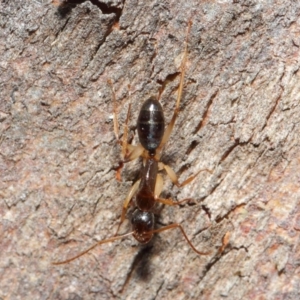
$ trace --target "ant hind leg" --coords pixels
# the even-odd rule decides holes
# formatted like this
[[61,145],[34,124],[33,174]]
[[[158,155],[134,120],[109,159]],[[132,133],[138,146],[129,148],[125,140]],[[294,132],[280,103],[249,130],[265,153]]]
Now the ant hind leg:
[[122,139],[119,138],[120,133],[119,130],[119,126],[117,116],[117,106],[116,97],[112,82],[111,80],[108,80],[108,84],[109,84],[111,89],[113,101],[113,116],[114,132],[117,142],[121,145],[122,149],[121,155],[122,159],[123,160],[119,163],[119,167],[117,168],[117,172],[116,176],[117,180],[121,181],[121,172],[123,165],[124,162],[127,162],[135,159],[142,155],[144,150],[142,146],[140,144],[136,146],[132,145],[128,143],[128,124],[130,116],[131,104],[129,104],[126,119],[124,126],[123,135]]
[[188,49],[187,43],[188,45],[188,38],[190,31],[192,23],[193,22],[189,21],[186,36],[185,42],[185,46],[183,58],[181,64],[181,73],[176,104],[172,118],[169,124],[166,129],[160,145],[159,146],[157,150],[158,155],[160,156],[160,154],[164,146],[167,142],[171,134],[177,117],[179,113],[179,109],[182,96],[182,92],[183,90],[186,65]]

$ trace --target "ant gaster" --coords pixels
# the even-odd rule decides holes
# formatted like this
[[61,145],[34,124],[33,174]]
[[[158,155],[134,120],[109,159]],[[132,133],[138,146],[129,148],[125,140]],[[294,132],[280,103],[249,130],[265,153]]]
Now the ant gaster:
[[[128,143],[128,123],[130,108],[130,104],[129,106],[122,140],[119,140],[119,131],[116,110],[116,101],[114,91],[112,87],[112,92],[114,103],[114,131],[117,139],[122,146],[122,154],[124,162],[130,161],[142,156],[144,160],[144,164],[141,177],[131,188],[124,202],[119,225],[116,232],[115,236],[98,242],[86,250],[71,258],[60,262],[52,263],[56,265],[67,263],[85,254],[97,246],[106,243],[115,241],[131,235],[139,242],[143,244],[149,242],[153,236],[153,234],[175,228],[179,228],[191,248],[197,253],[201,255],[206,255],[211,252],[201,252],[196,249],[188,238],[184,230],[180,224],[176,223],[171,224],[158,229],[154,229],[154,215],[153,211],[156,203],[159,202],[166,205],[177,205],[190,199],[186,199],[179,201],[174,201],[171,199],[164,199],[159,197],[163,187],[163,180],[158,171],[164,169],[175,186],[181,187],[192,181],[200,172],[205,171],[212,172],[206,169],[199,171],[194,175],[190,177],[180,184],[174,171],[167,165],[163,164],[160,160],[163,149],[170,136],[178,114],[182,94],[187,56],[187,41],[192,22],[189,22],[186,37],[184,55],[181,64],[181,74],[176,106],[171,120],[165,131],[165,126],[163,110],[158,100],[152,97],[145,101],[141,109],[138,117],[137,126],[138,136],[140,143],[135,146]],[[118,235],[119,229],[125,218],[128,205],[134,197],[136,208],[133,213],[131,221],[132,225],[132,231],[122,235]],[[111,82],[108,83],[112,86]]]

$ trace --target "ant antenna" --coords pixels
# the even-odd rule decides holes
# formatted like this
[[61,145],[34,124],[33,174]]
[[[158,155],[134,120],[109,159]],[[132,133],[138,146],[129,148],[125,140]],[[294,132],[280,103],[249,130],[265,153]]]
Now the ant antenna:
[[179,228],[181,231],[184,237],[193,251],[200,255],[208,255],[212,253],[210,252],[202,252],[197,250],[191,242],[187,236],[183,228],[180,224],[176,223],[174,223],[166,226],[152,231],[152,233],[157,233],[171,229],[175,228]]
[[99,245],[104,244],[109,242],[113,242],[117,240],[122,239],[133,234],[134,233],[133,231],[119,236],[109,238],[98,242],[93,245],[87,249],[73,257],[68,259],[64,261],[54,262],[51,263],[54,265],[59,265],[68,263],[82,256],[90,251]]
[[[134,234],[134,230],[130,232],[122,235],[112,237],[98,242],[93,245],[87,249],[80,253],[75,256],[63,261],[56,262],[52,262],[53,265],[59,265],[68,263],[80,257],[89,252],[93,249],[99,245],[100,245],[122,239],[129,236]],[[210,252],[204,252],[198,251],[189,239],[181,225],[177,223],[173,223],[164,227],[147,232],[151,234],[162,232],[170,229],[179,228],[187,242],[194,252],[200,255],[208,255],[212,253]]]

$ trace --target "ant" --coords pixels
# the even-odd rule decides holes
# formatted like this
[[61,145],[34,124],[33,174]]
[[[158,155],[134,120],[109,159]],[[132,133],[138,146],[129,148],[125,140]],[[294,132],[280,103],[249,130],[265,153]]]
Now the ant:
[[[178,179],[174,171],[167,165],[163,164],[160,160],[162,151],[170,136],[179,112],[179,108],[182,94],[187,57],[187,49],[188,37],[192,23],[190,21],[188,25],[185,43],[184,55],[181,64],[181,73],[177,99],[176,104],[171,121],[165,131],[165,126],[163,110],[161,105],[155,97],[151,97],[145,101],[141,108],[138,118],[137,125],[138,136],[140,143],[135,146],[128,143],[128,124],[130,108],[130,104],[129,106],[124,128],[123,139],[119,141],[119,131],[116,110],[116,99],[114,90],[110,81],[114,104],[114,132],[118,141],[122,146],[122,154],[123,160],[120,165],[120,169],[124,163],[142,156],[144,163],[141,178],[132,186],[124,202],[119,225],[114,236],[98,242],[77,255],[64,261],[54,262],[53,265],[58,265],[68,263],[76,259],[102,244],[115,241],[132,235],[139,243],[144,244],[148,243],[152,238],[154,234],[174,228],[179,228],[190,247],[199,255],[207,255],[211,252],[201,252],[196,249],[187,236],[181,224],[175,223],[168,225],[158,229],[154,229],[154,215],[153,211],[157,202],[167,205],[177,205],[187,201],[188,199],[177,201],[170,199],[164,199],[159,197],[163,187],[163,180],[158,171],[164,169],[175,186],[181,187],[191,182],[200,172],[205,171],[212,172],[206,169],[201,170],[187,179],[183,183],[179,183]],[[135,209],[131,218],[132,227],[132,231],[122,235],[118,235],[119,229],[125,218],[128,206],[135,195]],[[160,91],[158,99],[160,98],[162,91]],[[118,171],[116,176],[119,177]]]

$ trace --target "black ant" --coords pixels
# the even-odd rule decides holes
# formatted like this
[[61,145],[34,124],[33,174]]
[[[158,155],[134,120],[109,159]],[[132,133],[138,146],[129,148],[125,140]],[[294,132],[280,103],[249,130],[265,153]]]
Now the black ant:
[[[97,246],[106,243],[111,242],[133,235],[136,240],[143,244],[147,243],[152,239],[153,234],[175,228],[179,228],[189,245],[197,254],[204,255],[211,253],[198,251],[190,241],[181,225],[177,223],[171,224],[158,229],[154,229],[154,215],[153,211],[157,201],[166,205],[177,205],[190,199],[186,199],[179,201],[174,201],[171,199],[164,199],[159,197],[163,187],[163,180],[158,171],[164,169],[167,173],[171,180],[176,186],[181,187],[189,183],[202,171],[212,172],[206,169],[198,172],[180,184],[174,171],[167,165],[163,164],[160,160],[163,149],[170,136],[179,112],[179,108],[183,89],[183,85],[187,58],[187,47],[188,37],[191,26],[191,22],[189,22],[186,35],[184,55],[181,64],[181,74],[176,106],[171,120],[165,131],[165,126],[163,110],[158,100],[152,97],[145,101],[140,111],[137,123],[137,128],[140,144],[134,146],[128,143],[128,122],[130,109],[129,105],[123,136],[123,140],[119,141],[119,134],[118,123],[116,113],[116,102],[114,90],[112,89],[114,104],[114,130],[116,137],[122,146],[122,154],[124,162],[130,161],[142,156],[144,160],[144,164],[141,177],[131,188],[124,202],[120,222],[116,232],[115,236],[98,242],[89,248],[75,256],[64,261],[52,263],[55,265],[64,264],[74,260],[90,251]],[[133,213],[131,221],[133,231],[122,235],[117,235],[120,227],[125,218],[127,207],[135,195],[136,210]]]

